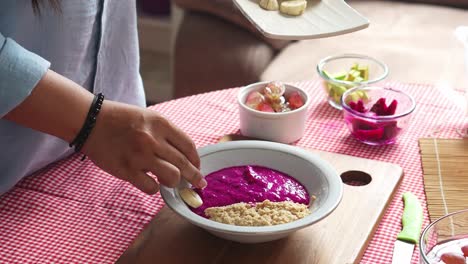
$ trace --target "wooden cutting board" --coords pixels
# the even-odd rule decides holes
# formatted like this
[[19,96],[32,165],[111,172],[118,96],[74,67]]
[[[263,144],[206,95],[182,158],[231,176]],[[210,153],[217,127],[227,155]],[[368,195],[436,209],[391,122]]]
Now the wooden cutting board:
[[[354,185],[345,184],[342,201],[334,212],[322,221],[314,225],[296,232],[284,239],[271,242],[256,244],[243,244],[227,241],[212,235],[202,229],[191,224],[176,214],[167,207],[163,208],[120,258],[116,263],[169,263],[173,264],[218,263],[282,263],[333,264],[358,263],[364,252],[377,227],[378,223],[402,178],[403,172],[399,165],[333,153],[314,150],[310,150],[331,163],[346,182]],[[231,136],[221,139],[224,141],[236,139]],[[367,185],[354,186],[359,183]]]

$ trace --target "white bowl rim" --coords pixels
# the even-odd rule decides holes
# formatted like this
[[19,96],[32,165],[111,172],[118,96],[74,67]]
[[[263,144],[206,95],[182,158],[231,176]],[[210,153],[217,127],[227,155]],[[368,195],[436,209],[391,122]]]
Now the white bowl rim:
[[[306,217],[289,223],[270,226],[238,226],[216,222],[200,216],[188,209],[188,214],[180,210],[180,206],[174,206],[171,193],[175,193],[175,188],[169,188],[161,185],[160,194],[168,207],[181,216],[194,224],[203,228],[224,233],[241,234],[271,234],[288,233],[300,229],[318,222],[333,212],[337,207],[341,201],[343,194],[343,184],[340,177],[334,168],[327,162],[322,159],[317,155],[301,148],[281,143],[253,140],[245,140],[241,141],[235,141],[219,143],[203,147],[198,150],[200,157],[216,152],[227,150],[251,148],[281,151],[313,163],[315,165],[327,175],[324,179],[328,182],[329,194],[323,205],[319,208],[327,208],[320,213],[312,212],[311,217]],[[182,204],[186,206],[182,200]]]
[[287,82],[282,82],[286,87],[289,86],[302,92],[305,96],[305,98],[304,105],[296,109],[286,112],[264,112],[250,108],[245,103],[242,99],[242,95],[247,91],[251,89],[255,86],[266,85],[271,82],[274,82],[272,81],[260,81],[262,82],[258,82],[247,85],[242,87],[238,93],[237,98],[238,103],[241,107],[249,112],[259,115],[270,116],[285,116],[290,115],[303,110],[307,110],[310,104],[310,97],[307,92],[303,89],[297,86]]

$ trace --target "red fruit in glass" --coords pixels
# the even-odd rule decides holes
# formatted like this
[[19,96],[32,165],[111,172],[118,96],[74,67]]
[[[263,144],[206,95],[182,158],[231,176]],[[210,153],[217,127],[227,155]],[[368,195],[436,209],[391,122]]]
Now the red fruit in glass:
[[381,123],[384,129],[384,139],[391,139],[395,138],[398,134],[400,132],[401,128],[397,127],[397,121],[387,121],[389,122]]
[[379,126],[376,122],[368,121],[364,119],[357,118],[353,118],[355,119],[352,119],[353,130],[371,130],[378,129],[379,127]]
[[441,255],[441,260],[445,262],[445,264],[465,264],[465,258],[463,255],[455,253],[448,252]]
[[299,92],[292,92],[288,99],[289,106],[291,109],[295,109],[299,108],[304,105],[304,102],[302,97]]
[[381,98],[371,107],[370,111],[374,112],[375,113],[380,116],[383,115],[385,115],[387,111],[386,100],[385,98]]
[[386,115],[394,115],[396,111],[397,105],[397,101],[395,100],[393,100],[389,106],[387,108]]
[[350,108],[354,110],[355,111],[362,113],[363,113],[367,112],[367,108],[366,110],[363,104],[362,100],[359,100],[357,103],[353,101],[352,100],[349,104]]
[[382,139],[382,138],[384,134],[384,129],[381,127],[376,129],[370,130],[354,130],[354,134],[359,140],[372,141],[378,140]]
[[358,100],[356,107],[358,112],[363,113],[367,112],[367,110],[364,106],[364,104],[362,100],[360,100],[362,99]]

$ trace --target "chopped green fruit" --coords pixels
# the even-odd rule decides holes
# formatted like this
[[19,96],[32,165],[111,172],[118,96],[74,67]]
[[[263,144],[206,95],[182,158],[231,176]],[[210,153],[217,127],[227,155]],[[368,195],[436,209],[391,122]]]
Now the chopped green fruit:
[[362,82],[365,80],[361,77],[359,76],[354,78],[354,82]]
[[340,72],[333,75],[333,78],[339,80],[345,80],[347,78],[348,74],[349,73],[342,71],[344,72]]
[[336,95],[333,96],[333,100],[336,104],[340,105],[341,103],[341,95],[334,94]]
[[348,81],[353,82],[358,82],[367,81],[369,77],[369,67],[364,65],[360,65],[356,63],[354,63],[348,72],[343,71],[332,74],[329,73],[324,70],[322,71],[325,76],[331,79]]
[[367,66],[359,66],[358,69],[359,73],[360,71],[360,75],[366,82],[369,78],[369,67]]
[[361,75],[360,71],[356,70],[352,70],[348,73],[351,75],[355,78],[358,77],[362,76]]
[[334,91],[332,90],[333,84],[331,84],[327,83],[326,87],[327,85],[327,91],[328,93],[332,93]]
[[361,99],[365,102],[368,102],[369,98],[370,99],[368,95],[365,91],[358,91],[361,92],[361,96],[360,94]]
[[334,90],[335,94],[336,95],[340,96],[347,90],[346,87],[339,85],[340,86],[336,85],[334,86],[333,86],[332,90]]
[[[369,66],[364,65],[360,65],[357,63],[353,63],[348,71],[343,71],[332,73],[322,70],[322,75],[327,78],[333,80],[337,80],[337,82],[329,81],[325,81],[325,87],[330,101],[332,101],[339,105],[341,102],[341,97],[347,89],[355,87],[357,85],[354,83],[361,83],[369,80]],[[347,101],[357,101],[361,100],[364,102],[369,102],[369,97],[365,91],[356,91],[347,98]],[[337,84],[338,81],[343,81],[354,82],[347,85]]]

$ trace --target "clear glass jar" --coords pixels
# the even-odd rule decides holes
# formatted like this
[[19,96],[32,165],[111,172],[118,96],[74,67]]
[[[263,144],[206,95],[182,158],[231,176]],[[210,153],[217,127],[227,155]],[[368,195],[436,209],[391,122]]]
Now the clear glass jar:
[[443,263],[450,264],[450,262],[441,262],[442,255],[450,253],[458,256],[459,257],[448,256],[452,258],[465,259],[462,249],[463,245],[468,247],[468,209],[466,209],[461,211],[455,212],[442,217],[436,220],[425,228],[422,233],[419,241],[420,263],[423,264],[438,264]]

